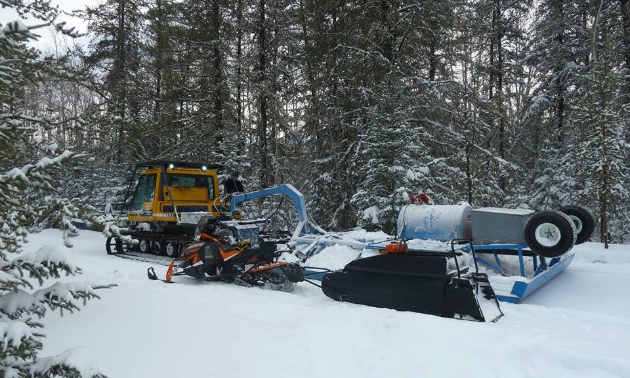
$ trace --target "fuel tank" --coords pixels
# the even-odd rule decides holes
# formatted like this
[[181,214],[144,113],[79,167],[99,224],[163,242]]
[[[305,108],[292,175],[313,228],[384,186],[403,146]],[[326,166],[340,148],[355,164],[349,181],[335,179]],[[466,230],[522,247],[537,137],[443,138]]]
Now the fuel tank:
[[400,210],[397,222],[397,232],[399,238],[408,239],[429,239],[445,241],[449,241],[453,239],[469,239],[472,237],[470,217],[471,207],[467,202],[462,202],[456,205],[433,205],[411,204],[405,206]]

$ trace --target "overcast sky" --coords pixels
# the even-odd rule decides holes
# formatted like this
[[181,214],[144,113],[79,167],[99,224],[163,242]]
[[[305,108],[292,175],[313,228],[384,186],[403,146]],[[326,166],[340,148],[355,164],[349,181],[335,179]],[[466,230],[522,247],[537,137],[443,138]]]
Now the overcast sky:
[[[99,2],[98,0],[51,0],[51,6],[58,6],[60,10],[67,12],[78,9],[83,9],[87,6],[93,6]],[[30,42],[31,46],[36,47],[44,52],[51,51],[54,44],[53,34],[50,28],[40,28],[33,31],[42,37],[37,42]],[[66,27],[74,27],[81,32],[86,32],[87,26],[85,22],[77,18],[61,14],[57,21],[66,21]],[[7,8],[0,7],[0,24],[4,25],[8,22],[19,19],[17,13]],[[27,26],[41,24],[40,20],[23,20]],[[80,38],[77,43],[87,44],[87,38]],[[57,38],[63,38],[58,33]],[[72,44],[72,41],[67,42]]]

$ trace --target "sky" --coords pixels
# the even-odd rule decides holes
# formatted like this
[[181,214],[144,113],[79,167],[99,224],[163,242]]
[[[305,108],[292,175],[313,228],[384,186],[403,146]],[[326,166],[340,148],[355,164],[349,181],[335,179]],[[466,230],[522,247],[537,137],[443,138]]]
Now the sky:
[[[41,36],[38,41],[32,41],[30,45],[39,49],[44,52],[50,52],[54,51],[54,43],[55,39],[63,44],[67,44],[71,46],[74,43],[87,44],[87,38],[80,38],[75,41],[69,40],[63,41],[64,36],[57,34],[55,37],[51,27],[46,28],[41,28],[34,30],[34,33]],[[70,13],[72,10],[83,9],[87,6],[93,6],[98,3],[98,0],[50,0],[52,6],[59,6],[59,10]],[[84,34],[87,30],[87,25],[84,21],[66,14],[61,14],[57,21],[66,21],[66,28],[73,27]],[[16,12],[10,9],[0,7],[0,24],[4,25],[8,22],[14,21],[20,18]],[[41,24],[40,20],[27,20],[22,21],[28,26]]]

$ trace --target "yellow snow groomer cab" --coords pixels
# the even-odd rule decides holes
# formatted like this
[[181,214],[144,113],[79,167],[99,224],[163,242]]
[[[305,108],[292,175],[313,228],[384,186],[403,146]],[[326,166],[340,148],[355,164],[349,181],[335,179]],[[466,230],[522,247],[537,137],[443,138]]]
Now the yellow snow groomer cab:
[[[200,214],[210,212],[216,217],[220,216],[221,212],[229,211],[229,203],[220,201],[219,186],[217,172],[223,166],[215,165],[207,165],[196,163],[161,161],[152,161],[136,164],[136,172],[140,172],[137,184],[127,211],[129,222],[145,222],[151,224],[153,230],[156,223],[161,229],[196,224]],[[127,192],[131,191],[131,184]]]

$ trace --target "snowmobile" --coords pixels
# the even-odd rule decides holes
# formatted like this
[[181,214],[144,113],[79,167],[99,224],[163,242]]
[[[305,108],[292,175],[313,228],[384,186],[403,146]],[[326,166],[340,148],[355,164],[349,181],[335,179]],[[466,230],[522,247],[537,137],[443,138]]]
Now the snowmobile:
[[[178,259],[172,260],[168,268],[164,282],[171,283],[173,277],[184,275],[210,281],[223,281],[249,287],[261,287],[284,291],[292,291],[293,283],[289,281],[283,270],[290,265],[285,262],[278,262],[279,253],[275,244],[263,242],[257,247],[253,246],[249,238],[240,242],[235,242],[231,231],[225,227],[225,222],[213,218],[204,218],[198,224],[196,234],[196,241],[183,248],[181,255]],[[148,270],[148,277],[152,280],[158,280],[154,270],[151,266]]]

